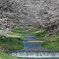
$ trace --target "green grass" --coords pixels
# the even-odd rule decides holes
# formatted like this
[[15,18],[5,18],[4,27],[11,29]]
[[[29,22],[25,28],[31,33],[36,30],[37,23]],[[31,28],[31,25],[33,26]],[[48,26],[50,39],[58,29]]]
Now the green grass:
[[[4,48],[9,50],[10,51],[15,50],[19,50],[24,48],[24,46],[22,42],[21,43],[20,39],[24,39],[24,37],[25,35],[30,33],[30,31],[28,32],[23,32],[22,34],[23,28],[21,27],[14,27],[14,29],[12,29],[10,33],[5,34],[1,34],[3,35],[0,37],[0,47],[4,47]],[[30,30],[28,29],[30,28],[26,29],[26,30]]]
[[[53,50],[59,50],[59,32],[57,34],[53,34],[53,33],[49,34],[48,36],[46,36],[48,34],[48,31],[43,30],[41,31],[39,30],[39,32],[35,34],[38,36],[36,38],[40,40],[45,40],[46,41],[41,43],[42,46],[46,47]],[[45,36],[46,36],[46,37]]]
[[41,45],[50,49],[55,50],[59,50],[59,42],[53,42],[49,41],[51,42],[47,41],[42,43],[41,44]]
[[[10,51],[23,49],[24,47],[23,43],[20,41],[20,39],[24,39],[24,37],[26,34],[30,34],[30,30],[29,32],[24,32],[22,33],[23,28],[21,27],[14,27],[13,31],[12,29],[11,32],[6,34],[2,33],[0,33],[1,37],[0,38],[0,47],[2,47]],[[0,59],[22,59],[24,58],[19,58],[8,55],[10,54],[4,53],[6,51],[1,52],[0,50]],[[29,28],[25,29],[28,30],[29,30]]]
[[[59,34],[50,34],[52,35],[48,36],[45,38],[44,39],[48,41],[45,42],[40,44],[43,46],[53,50],[59,50]],[[58,31],[58,33],[59,33],[59,32]]]
[[[15,50],[19,50],[24,48],[23,44],[19,39],[19,38],[7,37],[4,36],[2,37],[0,37],[0,47],[3,47],[9,50],[10,51]],[[5,37],[6,38],[2,38],[4,37]]]
[[25,58],[21,58],[10,56],[10,55],[0,51],[0,59],[23,59]]
[[24,37],[25,33],[22,33],[20,32],[24,29],[20,27],[14,27],[14,28],[10,33],[4,34],[0,37],[0,47],[3,47],[9,50],[10,51],[15,50],[19,50],[24,48],[24,46],[22,42],[21,43],[20,39],[24,39]]
[[[24,39],[24,35],[27,33],[21,33],[21,32],[23,29],[24,28],[16,27],[9,33],[5,34],[4,33],[0,33],[1,37],[0,38],[0,48],[3,48],[4,48],[10,52],[11,51],[16,50],[20,50],[24,48],[24,46],[22,42],[21,43],[20,39]],[[11,56],[8,54],[3,52],[7,52],[5,51],[1,52],[3,50],[0,49],[0,55],[0,59],[22,59],[24,58],[19,58]]]
[[7,36],[11,37],[15,37],[19,38],[24,39],[24,37],[25,33],[22,33],[23,28],[19,27],[14,27],[14,29],[10,31],[13,31],[7,34]]
[[40,40],[44,40],[44,38],[47,33],[47,31],[43,30],[41,31],[40,29],[37,34],[36,32],[37,37],[36,38]]

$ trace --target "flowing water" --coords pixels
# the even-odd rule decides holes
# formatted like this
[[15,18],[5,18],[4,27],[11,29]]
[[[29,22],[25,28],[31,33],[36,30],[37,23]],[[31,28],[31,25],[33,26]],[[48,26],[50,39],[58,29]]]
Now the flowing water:
[[34,34],[28,34],[24,37],[26,38],[20,41],[22,41],[24,45],[24,49],[20,50],[13,51],[13,52],[9,54],[13,55],[11,56],[22,57],[26,59],[59,59],[59,51],[54,51],[47,48],[41,46],[40,43],[45,41],[38,41],[35,37],[37,36]]

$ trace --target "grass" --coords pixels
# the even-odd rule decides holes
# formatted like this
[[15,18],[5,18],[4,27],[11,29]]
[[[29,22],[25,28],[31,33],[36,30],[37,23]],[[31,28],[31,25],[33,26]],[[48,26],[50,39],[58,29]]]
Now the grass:
[[59,32],[56,34],[54,34],[52,33],[47,36],[48,32],[49,31],[41,30],[43,31],[39,30],[40,31],[36,33],[37,37],[36,38],[40,40],[45,40],[45,42],[42,42],[41,45],[50,49],[55,50],[59,50]]
[[31,33],[31,29],[29,28],[25,29],[29,32],[23,32],[22,33],[23,29],[22,27],[14,27],[14,29],[10,31],[13,31],[9,33],[5,36],[12,37],[18,37],[16,38],[24,39],[26,37],[24,37],[26,34],[30,34]]
[[13,31],[9,33],[5,36],[11,37],[15,37],[19,38],[24,39],[24,37],[25,33],[22,33],[23,28],[19,27],[14,27],[14,29],[10,31]]
[[40,30],[36,33],[37,37],[36,38],[40,40],[44,40],[45,36],[47,33],[48,32],[44,30]]
[[[1,37],[0,35],[0,48],[4,48],[5,49],[9,52],[15,50],[20,50],[24,48],[24,46],[22,42],[19,40],[24,38],[25,33],[21,33],[21,32],[23,29],[24,28],[16,27],[11,31],[11,32],[6,34],[2,33],[0,33]],[[9,54],[3,53],[6,52],[5,50],[2,52],[1,53],[2,49],[0,49],[0,59],[22,59],[24,58],[19,58],[11,56]]]
[[19,40],[22,39],[23,39],[25,34],[26,33],[22,33],[20,32],[24,29],[23,28],[17,27],[15,27],[11,32],[7,34],[3,34],[0,38],[0,47],[4,47],[4,48],[9,50],[10,51],[23,49],[24,47],[23,43]]
[[[52,35],[48,36],[45,38],[47,41],[43,43],[41,43],[41,45],[50,49],[55,50],[59,50],[59,34],[50,34]],[[58,31],[58,33],[59,33],[59,32]]]
[[[12,50],[19,50],[24,48],[23,43],[19,40],[19,38],[13,38],[13,37],[5,37],[4,35],[3,37],[0,37],[0,47],[4,47],[5,49],[8,49],[9,51],[12,51]],[[3,38],[4,37],[4,38]]]
[[21,58],[10,56],[10,55],[0,51],[0,59],[23,59],[25,58]]
[[[30,31],[28,32],[24,32],[22,33],[23,28],[21,27],[14,27],[13,31],[12,29],[11,32],[6,34],[2,33],[0,33],[1,37],[0,38],[0,47],[6,48],[5,49],[10,51],[23,49],[24,47],[23,43],[19,40],[22,39],[24,39],[24,37],[26,34],[30,34]],[[0,59],[22,59],[24,58],[19,58],[8,55],[10,54],[4,53],[6,51],[1,52],[1,50],[0,49]],[[31,30],[28,28],[27,28],[27,30]]]
[[50,49],[55,50],[59,50],[59,42],[53,42],[49,41],[51,42],[47,41],[42,43],[41,44],[41,45]]
[[27,30],[29,30],[29,34],[34,33],[35,34],[39,32],[40,32],[39,29],[32,27]]

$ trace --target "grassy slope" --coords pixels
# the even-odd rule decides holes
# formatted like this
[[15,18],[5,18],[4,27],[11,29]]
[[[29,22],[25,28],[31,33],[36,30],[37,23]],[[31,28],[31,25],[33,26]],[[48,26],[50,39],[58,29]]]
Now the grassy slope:
[[10,56],[10,55],[0,51],[0,59],[23,59],[25,58],[21,58]]
[[44,38],[47,32],[43,30],[38,30],[40,31],[36,33],[37,37],[36,36],[37,39],[44,40]]
[[[31,29],[32,30],[33,29],[28,28],[27,30],[31,31],[26,33],[22,33],[20,32],[24,29],[17,27],[16,29],[16,27],[12,30],[13,31],[7,34],[5,34],[1,33],[0,34],[2,34],[3,37],[6,37],[4,38],[0,37],[0,47],[2,44],[2,47],[4,47],[8,49],[9,50],[13,50],[22,49],[24,47],[22,42],[18,40],[20,39],[24,39],[24,35],[32,33]],[[10,55],[0,51],[0,59],[25,59],[23,58],[19,58],[11,56]]]
[[[49,36],[47,36],[47,33],[49,32],[42,30],[41,30],[35,34],[38,36],[36,38],[40,40],[47,40],[45,42],[41,43],[41,45],[50,49],[55,50],[59,50],[59,31],[57,35],[55,34],[49,34]],[[46,36],[46,37],[45,38],[45,36]]]
[[19,38],[24,39],[24,37],[25,33],[22,33],[23,28],[19,27],[14,27],[14,29],[10,31],[13,31],[9,33],[5,36],[13,37],[16,38],[16,37]]
[[[5,34],[2,33],[2,36],[0,38],[0,47],[2,47],[6,48],[6,49],[11,51],[12,50],[19,50],[24,48],[23,43],[19,40],[22,39],[23,39],[25,34],[26,33],[22,33],[20,32],[24,29],[20,28],[14,28],[11,33]],[[0,51],[0,59],[21,59],[23,58],[19,58],[13,57],[8,54],[4,53]],[[1,32],[0,34],[1,36]]]
[[20,33],[22,30],[22,28],[14,28],[12,31],[12,33],[8,33],[7,35],[2,35],[2,37],[0,37],[0,47],[3,47],[9,50],[16,50],[23,49],[24,48],[23,44],[20,40],[23,35],[20,35]]

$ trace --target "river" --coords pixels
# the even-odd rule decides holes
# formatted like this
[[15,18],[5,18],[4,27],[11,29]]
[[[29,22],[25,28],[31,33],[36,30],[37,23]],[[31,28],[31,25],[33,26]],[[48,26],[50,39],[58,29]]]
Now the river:
[[22,57],[26,59],[59,59],[59,51],[54,51],[44,47],[42,47],[40,43],[45,41],[40,40],[37,40],[35,37],[37,36],[34,34],[28,34],[24,37],[26,38],[20,41],[22,41],[24,45],[24,49],[20,50],[13,51],[13,52],[9,54],[13,55],[11,56]]

